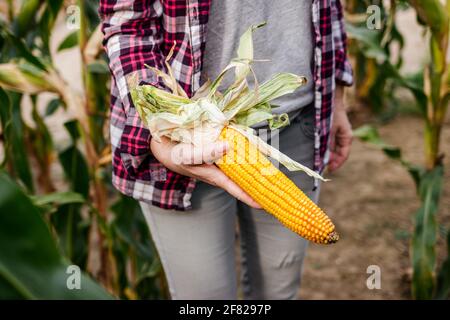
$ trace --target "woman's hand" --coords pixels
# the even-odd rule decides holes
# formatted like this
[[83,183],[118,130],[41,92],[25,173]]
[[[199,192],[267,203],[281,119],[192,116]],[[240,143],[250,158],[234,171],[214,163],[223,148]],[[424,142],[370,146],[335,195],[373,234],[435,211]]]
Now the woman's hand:
[[343,95],[343,87],[337,86],[335,94],[335,107],[331,132],[330,150],[331,152],[330,160],[328,166],[331,173],[341,167],[349,157],[353,137],[352,128],[345,109]]
[[212,185],[222,188],[239,200],[254,208],[261,208],[256,202],[235,183],[224,174],[218,167],[213,164],[216,160],[220,159],[228,150],[228,144],[225,142],[219,142],[199,148],[195,147],[190,144],[178,143],[174,143],[164,136],[159,143],[155,139],[151,139],[150,147],[153,154],[163,165],[174,172],[200,180]]

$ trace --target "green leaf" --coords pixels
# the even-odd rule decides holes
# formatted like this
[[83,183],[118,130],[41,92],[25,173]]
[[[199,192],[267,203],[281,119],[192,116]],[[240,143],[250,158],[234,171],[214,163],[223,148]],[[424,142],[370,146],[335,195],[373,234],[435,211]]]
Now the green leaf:
[[81,194],[87,198],[89,190],[89,173],[87,164],[84,157],[80,151],[75,146],[71,146],[59,154],[59,158],[62,166],[64,170],[66,176],[70,181],[72,190]]
[[14,35],[8,30],[4,30],[4,35],[10,44],[17,50],[17,54],[14,56],[18,56],[24,59],[29,63],[33,65],[37,68],[43,71],[47,71],[47,67],[44,61],[30,50],[27,46],[23,40]]
[[437,37],[441,39],[446,36],[446,34],[448,31],[449,17],[447,11],[443,5],[440,0],[407,0],[413,6],[416,11],[417,15],[421,21],[425,23]]
[[346,23],[346,30],[349,37],[358,41],[358,45],[362,47],[361,51],[367,58],[371,58],[375,59],[379,62],[382,63],[389,60],[389,57],[386,51],[381,45],[382,33],[378,30],[369,30],[364,23],[364,25],[358,26],[348,23]]
[[98,60],[88,65],[88,69],[91,73],[104,74],[109,74],[110,72],[108,65],[102,60]]
[[65,122],[64,125],[65,128],[68,132],[73,142],[76,142],[80,137],[79,124],[77,120],[72,120]]
[[61,7],[63,3],[63,1],[61,0],[46,0],[47,3],[54,17],[58,17],[57,16]]
[[371,143],[379,148],[390,158],[394,160],[401,160],[402,158],[401,152],[400,148],[386,144],[381,138],[376,128],[372,126],[368,125],[364,125],[353,131],[354,136],[360,139],[365,142]]
[[428,99],[426,94],[424,90],[424,75],[423,70],[414,73],[405,75],[401,77],[397,78],[400,85],[402,85],[411,91],[417,102],[417,104],[422,115],[425,116],[427,115],[427,107]]
[[15,19],[14,24],[14,28],[16,33],[19,37],[23,37],[26,33],[30,31],[30,28],[34,26],[35,22],[36,13],[39,9],[42,4],[42,0],[29,0],[27,1],[23,1],[20,9]]
[[62,105],[62,101],[58,98],[54,98],[56,99],[52,99],[47,105],[45,112],[45,117],[47,117],[53,114],[58,108],[58,107]]
[[82,272],[80,282],[81,288],[77,290],[71,290],[67,288],[68,277],[67,268],[71,263],[60,255],[48,228],[41,216],[38,209],[34,206],[31,201],[5,173],[0,171],[0,298],[47,299],[108,299],[112,298],[100,286]]
[[438,166],[427,173],[422,177],[419,189],[422,204],[415,216],[415,229],[412,240],[412,259],[413,269],[412,294],[415,299],[431,299],[433,296],[435,285],[434,273],[436,261],[436,254],[435,249],[437,238],[437,227],[436,216],[442,191],[443,177],[443,166]]
[[11,103],[10,99],[7,93],[0,87],[0,123],[4,137],[3,146],[5,153],[4,160],[2,164],[1,163],[2,168],[5,164],[8,158],[9,143],[8,136],[7,138],[10,123]]
[[133,249],[138,255],[148,260],[154,259],[155,254],[152,250],[152,243],[147,225],[138,202],[131,198],[122,196],[112,205],[111,210],[115,216],[111,223],[111,227],[120,239]]
[[10,93],[8,97],[5,91],[0,88],[0,115],[3,131],[4,132],[6,161],[11,173],[16,177],[26,186],[29,191],[33,191],[34,189],[32,174],[29,164],[24,135],[26,128],[21,117],[20,106],[22,95],[15,93]]
[[165,280],[161,264],[150,236],[149,230],[138,202],[130,197],[120,196],[111,208],[114,217],[109,228],[112,232],[112,239],[114,242],[114,250],[118,267],[122,274],[129,269],[129,260],[133,261],[132,265],[136,278],[134,283],[129,283],[128,279],[122,277],[121,282],[122,288],[131,287],[137,292],[140,298],[149,299],[159,299],[164,298],[164,294],[160,287],[160,283]]
[[438,299],[448,299],[450,292],[450,233],[448,230],[447,232],[447,257],[445,261],[443,263],[437,278],[437,288],[435,298]]
[[75,203],[83,203],[87,200],[80,194],[75,192],[68,191],[66,192],[58,192],[42,195],[31,196],[33,203],[37,206],[44,206],[49,204],[60,205]]
[[[57,211],[50,216],[54,227],[60,239],[59,244],[63,252],[75,262],[81,266],[85,265],[87,257],[88,241],[88,228],[90,221],[85,220],[81,215],[81,203],[73,203],[69,204],[64,204],[58,207]],[[89,196],[89,170],[85,159],[83,155],[78,149],[76,145],[79,134],[78,122],[74,120],[64,124],[72,139],[72,145],[62,151],[59,155],[59,159],[64,171],[66,177],[69,181],[71,190],[79,195],[84,199],[83,204]]]
[[45,180],[50,180],[49,182],[51,183],[49,172],[52,170],[50,168],[52,161],[54,147],[53,144],[53,140],[47,126],[42,117],[39,113],[37,109],[37,96],[31,96],[32,104],[32,117],[35,123],[36,128],[30,129],[29,139],[32,147],[36,156],[39,167],[40,165],[41,174],[48,174],[45,176]]
[[89,233],[91,222],[89,218],[83,218],[81,214],[82,203],[68,203],[59,205],[56,210],[50,216],[51,223],[58,236],[58,244],[65,256],[83,269],[86,267],[89,245]]
[[60,51],[74,47],[78,44],[78,31],[75,31],[71,33],[59,44],[57,50],[59,53]]
[[45,91],[56,91],[56,88],[47,79],[48,74],[31,64],[21,61],[23,62],[18,64],[14,63],[10,63],[0,64],[0,85],[7,89],[22,93],[35,94]]
[[49,46],[50,42],[50,38],[53,33],[52,31],[56,21],[58,13],[63,4],[63,0],[54,0],[50,1],[48,0],[44,11],[39,22],[39,34],[42,40],[43,44],[43,51],[47,56],[51,56]]

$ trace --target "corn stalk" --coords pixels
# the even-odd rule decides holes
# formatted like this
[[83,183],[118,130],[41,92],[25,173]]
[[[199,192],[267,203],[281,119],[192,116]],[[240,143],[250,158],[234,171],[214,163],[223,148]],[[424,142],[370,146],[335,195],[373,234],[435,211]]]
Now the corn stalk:
[[[396,14],[399,9],[396,0],[391,0],[388,8],[382,0],[368,0],[360,1],[352,0],[346,2],[346,27],[349,38],[349,51],[354,69],[355,86],[354,95],[357,100],[369,106],[374,113],[387,119],[395,114],[398,104],[393,94],[397,77],[397,71],[402,65],[401,53],[396,61],[391,61],[391,48],[394,44],[398,44],[399,50],[403,49],[403,38],[396,26],[395,20]],[[374,12],[367,10],[371,6],[379,11]],[[376,19],[381,19],[376,23]],[[380,95],[380,91],[385,93]]]
[[426,26],[430,33],[429,47],[431,60],[425,71],[424,89],[427,99],[425,119],[425,146],[426,172],[419,189],[423,205],[416,215],[415,228],[412,244],[413,276],[412,291],[413,297],[417,299],[428,299],[433,297],[436,287],[434,274],[436,265],[436,253],[435,253],[437,226],[435,217],[437,213],[442,188],[443,176],[443,156],[440,152],[440,142],[441,132],[448,105],[448,99],[450,92],[449,72],[448,64],[446,60],[448,47],[449,33],[450,0],[445,7],[439,0],[408,0],[410,4],[416,11],[418,17]]
[[[414,231],[411,244],[411,253],[413,270],[412,289],[412,296],[416,299],[447,298],[450,292],[450,253],[437,274],[437,262],[436,247],[438,235],[438,226],[437,217],[444,179],[443,155],[440,150],[440,141],[442,128],[448,107],[450,91],[449,67],[446,59],[449,41],[450,0],[445,6],[438,0],[407,0],[416,11],[419,21],[426,27],[430,34],[429,40],[430,60],[423,74],[422,86],[396,73],[395,77],[402,86],[411,90],[417,100],[424,123],[425,131],[424,135],[425,165],[419,165],[413,164],[403,159],[400,148],[387,145],[383,142],[374,128],[366,126],[361,127],[355,131],[355,135],[362,139],[378,146],[389,157],[400,162],[409,172],[416,183],[417,191],[421,204],[415,215],[414,226]],[[447,230],[447,245],[450,249],[450,232]]]
[[[82,75],[85,91],[85,95],[83,101],[85,117],[85,125],[88,131],[89,138],[88,139],[92,145],[92,149],[87,154],[87,159],[91,168],[92,182],[92,188],[91,192],[97,213],[102,220],[108,220],[107,213],[108,208],[107,199],[107,192],[101,176],[99,173],[100,168],[98,155],[105,144],[103,137],[103,126],[106,119],[96,117],[97,113],[107,108],[107,101],[100,99],[100,106],[97,102],[97,88],[94,76],[89,70],[89,66],[101,52],[101,38],[100,24],[92,34],[89,30],[85,0],[79,0],[78,5],[80,9],[80,27],[78,31],[78,44],[82,61]],[[112,253],[111,243],[107,241],[100,229],[99,223],[97,220],[91,229],[90,242],[90,255],[88,259],[88,271],[94,274],[105,286],[111,292],[117,294],[118,285],[117,282],[117,271],[115,267],[114,257]],[[93,248],[99,248],[98,256],[93,254],[97,251]],[[98,260],[100,265],[96,266]]]
[[[84,89],[81,94],[64,80],[54,65],[49,43],[58,12],[63,9],[61,0],[24,1],[16,16],[11,15],[11,23],[7,24],[0,20],[0,41],[0,140],[0,147],[4,147],[6,157],[0,165],[0,170],[5,167],[10,175],[27,189],[28,195],[39,202],[39,209],[44,215],[61,250],[67,258],[95,277],[113,296],[127,298],[147,298],[162,297],[158,282],[163,273],[149,236],[147,227],[137,202],[112,192],[109,175],[111,159],[109,143],[104,133],[108,125],[109,95],[108,84],[110,75],[101,46],[102,35],[97,14],[96,1],[79,0],[78,5],[80,12],[80,28],[71,34],[59,44],[58,51],[78,46],[82,61],[82,78]],[[45,118],[62,107],[73,119],[63,124],[70,137],[70,145],[54,156],[56,149],[46,127]],[[73,196],[68,197],[66,193],[55,190],[50,171],[55,160],[59,161]],[[33,120],[36,128],[31,128],[23,122],[21,112],[23,95],[31,95],[33,103]],[[40,93],[50,92],[59,96],[48,103],[46,115],[42,116],[36,106]],[[39,170],[31,167],[32,161],[28,161],[29,155],[38,160]],[[34,188],[36,175],[38,187]]]

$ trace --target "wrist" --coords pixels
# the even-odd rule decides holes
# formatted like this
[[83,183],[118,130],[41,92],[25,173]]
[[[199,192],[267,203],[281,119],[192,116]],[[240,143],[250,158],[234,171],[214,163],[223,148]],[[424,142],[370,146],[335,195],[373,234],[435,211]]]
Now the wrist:
[[334,101],[334,111],[337,112],[342,112],[346,113],[347,111],[346,105],[344,101],[344,87],[340,85],[337,85],[335,90]]

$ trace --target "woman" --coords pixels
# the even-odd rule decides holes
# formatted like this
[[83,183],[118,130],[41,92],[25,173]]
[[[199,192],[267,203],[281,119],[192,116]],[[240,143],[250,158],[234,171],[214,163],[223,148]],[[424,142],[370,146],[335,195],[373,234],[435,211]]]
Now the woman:
[[[272,140],[279,140],[279,149],[295,160],[321,172],[327,163],[331,171],[339,168],[348,156],[351,143],[351,128],[343,105],[343,85],[352,85],[351,68],[346,56],[346,37],[343,27],[342,7],[338,0],[191,0],[187,1],[147,0],[101,0],[100,12],[103,21],[104,45],[109,57],[112,74],[111,105],[111,139],[113,151],[113,182],[118,190],[139,200],[166,273],[172,299],[237,299],[237,278],[235,264],[235,225],[237,220],[240,234],[243,294],[246,299],[294,299],[297,295],[307,242],[285,228],[271,216],[263,212],[251,198],[216,167],[207,163],[222,156],[228,147],[220,143],[207,146],[202,165],[174,162],[170,155],[174,144],[167,140],[156,142],[143,125],[131,101],[127,81],[128,77],[138,78],[141,84],[161,85],[145,64],[164,70],[164,60],[175,43],[175,50],[170,62],[176,78],[188,95],[194,94],[206,77],[214,78],[225,65],[234,57],[239,37],[250,25],[266,21],[268,26],[255,32],[255,59],[270,59],[271,62],[258,63],[255,67],[257,78],[262,82],[275,73],[284,71],[306,76],[309,84],[295,92],[276,101],[276,112],[290,114],[291,125],[272,135]],[[284,171],[314,202],[318,199],[319,189],[312,179],[302,173]]]

